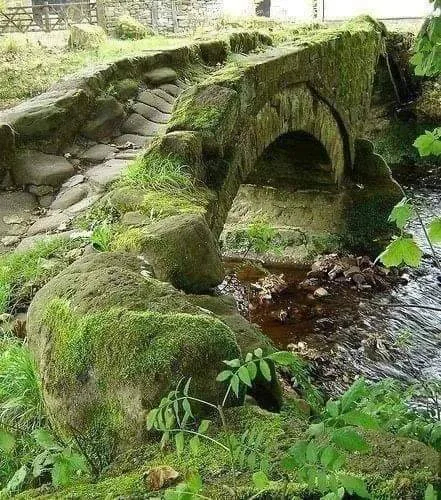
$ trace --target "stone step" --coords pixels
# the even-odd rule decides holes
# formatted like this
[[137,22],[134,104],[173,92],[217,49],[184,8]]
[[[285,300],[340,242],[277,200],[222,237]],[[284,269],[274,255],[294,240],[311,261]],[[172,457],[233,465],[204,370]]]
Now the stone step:
[[169,94],[173,97],[177,98],[184,89],[181,87],[175,84],[168,83],[160,86],[159,89],[163,90]]
[[59,212],[39,219],[29,228],[27,232],[27,236],[33,236],[37,234],[49,233],[58,230],[65,230],[69,222],[69,217],[65,213]]
[[128,143],[131,143],[138,148],[144,148],[149,146],[152,140],[152,138],[147,137],[135,134],[125,134],[114,138],[113,143],[118,146],[124,146]]
[[143,79],[146,83],[150,83],[153,85],[159,85],[167,83],[175,82],[178,77],[176,71],[171,68],[167,67],[161,67],[163,68],[158,68],[151,71],[145,74]]
[[161,98],[170,104],[174,104],[176,98],[167,93],[167,92],[160,88],[155,88],[157,89],[151,89],[150,92],[151,93]]
[[50,207],[52,209],[58,209],[63,210],[81,201],[87,196],[88,192],[87,186],[83,184],[78,184],[59,193],[55,199],[52,203]]
[[161,124],[165,124],[169,121],[171,114],[163,113],[157,109],[153,107],[140,102],[136,102],[138,103],[133,104],[132,109],[135,113],[137,113],[141,115],[147,119],[153,122]]
[[43,185],[56,187],[60,186],[63,182],[75,173],[73,167],[64,157],[46,154],[38,151],[29,150],[19,155],[12,171],[12,175],[15,183],[22,186],[31,184],[36,186]]
[[157,135],[165,130],[165,126],[148,120],[139,114],[133,112],[124,123],[122,127],[122,131],[126,133],[152,137]]
[[86,176],[99,192],[105,191],[108,186],[121,175],[127,166],[131,162],[127,160],[113,159],[99,165],[93,167],[86,172]]
[[173,109],[173,105],[174,101],[170,103],[169,100],[165,100],[164,98],[154,94],[151,90],[147,90],[140,93],[137,98],[138,101],[155,108],[159,110],[160,112],[165,113],[171,113]]
[[107,159],[111,159],[118,151],[117,148],[110,145],[102,144],[96,144],[88,149],[79,156],[80,159],[91,163],[100,163]]

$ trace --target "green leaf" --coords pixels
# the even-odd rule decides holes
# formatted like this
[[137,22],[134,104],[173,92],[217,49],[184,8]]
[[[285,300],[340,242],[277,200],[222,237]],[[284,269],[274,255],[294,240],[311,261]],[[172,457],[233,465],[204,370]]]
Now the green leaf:
[[241,365],[241,363],[239,359],[235,359],[231,360],[224,360],[223,363],[232,368],[239,368]]
[[331,468],[333,463],[340,457],[340,453],[332,446],[328,446],[323,449],[323,450],[320,457],[320,461],[323,467],[327,468]]
[[399,229],[403,229],[412,217],[413,215],[413,208],[412,204],[408,202],[407,198],[403,198],[398,204],[396,204],[392,210],[388,220],[395,223]]
[[288,451],[289,455],[293,460],[294,458],[295,463],[300,466],[305,464],[306,462],[306,450],[308,445],[308,441],[304,440],[300,440],[302,441],[297,441]]
[[438,496],[432,484],[429,484],[426,489],[425,492],[424,500],[437,500]]
[[184,450],[185,444],[184,433],[182,432],[180,432],[175,435],[175,442],[178,456],[179,455],[181,455]]
[[48,450],[57,451],[62,451],[63,448],[59,445],[53,436],[46,430],[41,428],[33,431],[32,435],[38,445],[43,448]]
[[441,218],[436,218],[429,223],[428,228],[428,234],[430,239],[433,244],[441,244]]
[[194,473],[188,478],[186,483],[187,487],[188,490],[193,493],[197,493],[202,489],[203,485],[201,476],[197,473]]
[[198,436],[195,436],[191,438],[189,442],[190,449],[193,455],[197,455],[199,451],[200,445],[200,440]]
[[[420,156],[424,157],[432,155],[439,155],[441,152],[441,144],[439,132],[438,133],[439,129],[435,129],[433,132],[425,130],[425,134],[418,137],[413,144],[414,147],[418,149]],[[435,51],[433,54],[435,55]]]
[[45,450],[34,458],[32,462],[32,474],[34,478],[38,477],[47,470],[47,466],[52,465],[54,460],[52,454]]
[[342,417],[346,424],[361,427],[368,429],[378,429],[379,425],[378,421],[370,415],[366,413],[361,411],[354,410],[352,411],[342,415]]
[[9,453],[14,449],[15,445],[15,439],[14,435],[9,432],[0,429],[0,450],[1,450],[6,453]]
[[52,483],[56,486],[66,486],[70,484],[73,478],[73,472],[68,461],[61,456],[59,456],[54,463],[51,471]]
[[5,488],[6,492],[8,493],[12,493],[20,489],[20,488],[23,484],[27,476],[28,472],[27,466],[23,465],[20,469],[17,470],[7,484]]
[[328,400],[326,404],[326,409],[329,415],[334,418],[338,416],[340,412],[340,402],[338,401]]
[[239,378],[235,373],[231,379],[230,381],[231,387],[237,398],[239,397],[239,386],[240,382]]
[[341,405],[341,412],[344,413],[348,411],[353,404],[357,402],[362,398],[366,391],[366,384],[364,378],[360,377],[360,378],[356,379],[346,392],[342,396],[340,399]]
[[260,348],[256,348],[254,351],[254,355],[258,358],[262,358],[263,354],[263,350]]
[[186,396],[188,396],[189,389],[191,382],[192,378],[190,377],[187,381],[185,385],[183,390],[183,394]]
[[345,427],[340,429],[336,429],[332,434],[331,438],[334,443],[339,447],[348,451],[352,451],[367,452],[370,450],[370,446],[362,436],[351,427]]
[[357,477],[351,475],[343,474],[339,476],[341,482],[344,487],[351,495],[355,494],[359,497],[369,499],[372,497],[367,490],[364,481]]
[[270,482],[267,476],[262,470],[255,472],[252,476],[253,483],[256,488],[260,491],[262,491],[268,488]]
[[296,361],[296,357],[290,352],[286,351],[279,351],[269,355],[268,358],[272,360],[275,363],[279,365],[288,366],[292,364]]
[[244,365],[240,367],[237,373],[237,374],[242,382],[246,385],[251,388],[252,386],[251,378],[250,377],[247,367]]
[[226,370],[219,373],[216,378],[216,381],[221,382],[223,382],[227,380],[233,376],[233,372],[229,370]]
[[250,352],[246,354],[245,361],[246,363],[250,362],[253,358],[253,353]]
[[246,365],[250,378],[252,381],[256,378],[257,374],[257,368],[255,363],[253,362],[251,362]]
[[315,424],[311,424],[308,429],[308,434],[315,437],[319,437],[324,434],[325,430],[325,424],[322,422],[320,422]]
[[192,413],[190,401],[187,399],[183,399],[182,402],[182,406],[185,412],[186,413],[190,416],[192,417],[193,415]]
[[269,366],[265,359],[261,359],[259,363],[260,372],[261,372],[263,376],[267,381],[271,381],[272,377],[271,375],[271,371]]
[[206,419],[202,420],[199,426],[198,431],[200,434],[204,434],[208,429],[211,422],[210,420],[204,420]]
[[308,444],[306,448],[306,461],[310,464],[315,464],[318,458],[319,449],[318,448],[313,440],[311,440]]
[[379,258],[382,263],[387,267],[398,266],[403,263],[413,267],[417,267],[420,264],[423,252],[419,247],[412,237],[406,237],[402,236],[392,241],[380,255]]

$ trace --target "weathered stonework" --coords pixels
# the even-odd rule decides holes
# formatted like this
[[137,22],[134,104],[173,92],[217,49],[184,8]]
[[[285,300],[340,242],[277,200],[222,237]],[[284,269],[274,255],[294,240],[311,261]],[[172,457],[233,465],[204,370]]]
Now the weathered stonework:
[[158,32],[174,32],[176,33],[190,31],[203,25],[210,25],[221,17],[223,13],[223,0],[146,0],[106,0],[104,7],[105,21],[107,29],[113,30],[117,20],[120,16],[128,14],[143,24]]

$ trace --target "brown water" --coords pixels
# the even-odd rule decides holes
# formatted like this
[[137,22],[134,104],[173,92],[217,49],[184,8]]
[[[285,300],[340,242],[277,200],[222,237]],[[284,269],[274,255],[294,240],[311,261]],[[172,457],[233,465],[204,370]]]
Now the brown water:
[[[363,375],[372,380],[391,377],[410,382],[415,379],[441,377],[441,312],[408,306],[424,306],[441,307],[441,273],[434,265],[432,258],[427,253],[420,268],[409,271],[409,281],[407,285],[399,285],[385,292],[359,291],[344,285],[333,285],[329,295],[321,299],[311,297],[311,291],[299,285],[306,275],[306,270],[292,269],[269,269],[270,273],[284,274],[289,286],[271,302],[259,304],[252,300],[252,307],[248,311],[247,302],[250,298],[249,284],[255,282],[264,273],[251,269],[244,269],[237,273],[239,282],[235,284],[235,293],[244,315],[259,326],[281,349],[302,342],[301,349],[312,362],[315,378],[326,391],[332,394],[340,392],[358,375]],[[424,220],[429,220],[441,211],[441,191],[417,189],[413,191]],[[409,228],[425,250],[429,251],[420,226],[415,220]],[[283,320],[287,312],[288,318]]]

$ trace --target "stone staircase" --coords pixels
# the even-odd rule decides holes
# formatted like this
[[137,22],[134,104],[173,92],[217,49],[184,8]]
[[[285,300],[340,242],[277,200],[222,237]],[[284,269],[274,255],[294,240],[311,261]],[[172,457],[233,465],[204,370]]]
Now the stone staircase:
[[[176,73],[171,68],[158,68],[145,77],[149,84],[140,86],[134,98],[126,103],[126,111],[123,118],[107,137],[92,139],[91,129],[87,127],[87,137],[79,136],[75,143],[65,149],[64,157],[28,149],[20,155],[12,179],[7,179],[0,194],[0,253],[15,247],[19,250],[28,249],[41,240],[64,234],[69,238],[81,234],[72,228],[73,219],[96,203],[105,193],[109,185],[118,178],[129,164],[151,144],[155,137],[165,132],[176,99],[185,88],[185,84],[179,80]],[[112,120],[121,111],[118,105],[114,110],[104,109],[105,119]],[[103,119],[99,116],[96,121],[102,129]],[[19,192],[15,186],[24,186]]]

